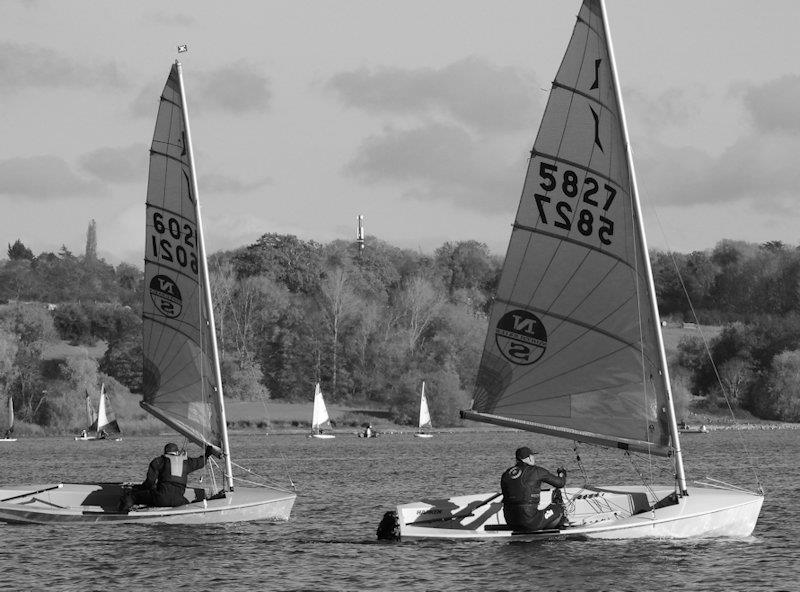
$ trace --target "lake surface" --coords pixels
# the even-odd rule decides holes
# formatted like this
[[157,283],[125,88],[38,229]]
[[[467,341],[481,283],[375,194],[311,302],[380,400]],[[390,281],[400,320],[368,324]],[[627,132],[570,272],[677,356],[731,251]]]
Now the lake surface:
[[[0,526],[5,544],[0,551],[0,590],[279,590],[506,590],[613,591],[800,590],[800,545],[797,538],[800,429],[689,434],[682,438],[688,478],[711,477],[755,489],[755,478],[742,447],[746,447],[760,468],[760,478],[767,495],[754,535],[745,539],[678,541],[562,541],[546,543],[425,541],[396,543],[376,541],[375,531],[383,513],[402,501],[498,490],[500,473],[513,463],[514,448],[525,444],[542,452],[537,460],[546,467],[567,466],[571,485],[583,482],[571,443],[532,434],[508,431],[443,433],[428,441],[401,434],[366,440],[342,433],[334,440],[310,440],[300,435],[233,435],[234,460],[286,486],[289,475],[299,494],[289,523],[252,523],[202,527],[125,525],[81,526]],[[143,437],[114,442],[76,442],[62,438],[26,439],[0,447],[0,479],[4,484],[70,481],[141,481],[150,459],[160,453],[168,437]],[[581,447],[581,462],[594,483],[637,483],[636,475],[622,455],[599,448]],[[640,459],[638,470],[658,476],[657,482],[670,483],[669,475]]]

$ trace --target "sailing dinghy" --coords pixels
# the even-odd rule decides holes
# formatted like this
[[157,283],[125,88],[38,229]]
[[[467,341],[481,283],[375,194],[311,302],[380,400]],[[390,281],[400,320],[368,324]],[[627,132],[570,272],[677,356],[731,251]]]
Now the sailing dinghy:
[[98,522],[139,523],[202,524],[259,520],[286,521],[297,496],[292,492],[272,486],[234,487],[233,466],[228,436],[207,264],[181,64],[175,61],[161,96],[151,152],[146,212],[145,292],[143,306],[144,397],[142,407],[202,449],[209,445],[222,457],[222,483],[218,483],[211,472],[209,489],[187,487],[187,504],[172,508],[141,507],[124,514],[117,510],[123,490],[123,483],[60,483],[0,488],[0,521],[15,523],[94,523]]
[[8,423],[8,427],[4,435],[0,440],[0,442],[16,442],[18,438],[13,438],[12,436],[14,429],[14,419],[15,421],[14,412],[13,399],[10,394],[7,399]]
[[324,433],[323,429],[326,427],[329,429],[331,428],[329,417],[324,401],[323,395],[319,383],[316,382],[313,406],[312,417],[312,433],[308,437],[320,439],[330,439],[335,438],[335,435],[330,433]]
[[[644,485],[567,487],[562,490],[570,526],[552,531],[516,532],[504,523],[501,493],[490,492],[398,505],[396,518],[400,539],[440,538],[527,539],[749,536],[754,529],[764,497],[742,489],[687,486],[625,119],[603,0],[584,0],[570,41],[552,87],[533,149],[489,324],[471,408],[460,413],[466,419],[554,436],[577,442],[669,459],[676,482],[659,487],[643,477]],[[551,503],[552,491],[543,491],[540,509]]]
[[79,436],[75,436],[75,441],[88,441],[107,440],[122,441],[121,431],[111,408],[108,396],[105,392],[105,387],[102,383],[97,413],[95,414],[87,390],[86,397],[87,416],[91,419],[89,430],[83,430]]
[[432,438],[433,435],[422,431],[422,429],[426,427],[431,428],[432,424],[425,391],[425,383],[423,380],[422,384],[418,427],[419,431],[414,434],[415,437],[420,438]]

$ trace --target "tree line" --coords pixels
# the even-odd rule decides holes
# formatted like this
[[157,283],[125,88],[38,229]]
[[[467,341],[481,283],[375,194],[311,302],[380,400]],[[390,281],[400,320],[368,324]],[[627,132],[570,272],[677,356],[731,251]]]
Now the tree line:
[[[475,241],[447,242],[430,254],[399,248],[369,236],[366,249],[344,240],[323,244],[289,235],[266,234],[248,246],[212,255],[208,260],[226,394],[244,400],[274,399],[309,402],[316,382],[321,382],[328,401],[386,408],[394,421],[411,424],[417,412],[420,384],[425,380],[435,424],[448,426],[458,421],[457,410],[468,405],[485,337],[488,307],[498,282],[502,258],[490,253],[486,245]],[[83,256],[68,252],[34,254],[19,241],[8,247],[8,258],[0,264],[0,315],[0,388],[12,396],[22,419],[33,424],[70,428],[80,423],[81,397],[104,381],[111,393],[142,392],[141,308],[143,273],[127,263],[113,267],[97,257],[92,225]],[[754,244],[723,240],[713,250],[688,254],[651,252],[660,311],[666,320],[721,325],[725,327],[709,345],[717,370],[706,361],[705,346],[694,339],[684,339],[673,358],[675,376],[709,409],[720,405],[722,389],[731,394],[735,403],[763,418],[794,420],[800,418],[800,399],[794,393],[800,381],[800,320],[797,315],[800,280],[800,250],[778,243]],[[48,348],[61,339],[73,344],[107,345],[99,360],[47,355]],[[722,388],[710,378],[719,373]],[[687,292],[695,308],[685,305]]]

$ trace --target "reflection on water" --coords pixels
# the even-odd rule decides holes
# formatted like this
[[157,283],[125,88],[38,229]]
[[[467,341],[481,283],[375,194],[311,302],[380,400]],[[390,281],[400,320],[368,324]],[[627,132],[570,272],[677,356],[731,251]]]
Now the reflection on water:
[[[761,477],[767,496],[754,537],[743,540],[660,541],[579,541],[540,543],[430,541],[398,543],[376,541],[375,530],[384,512],[399,502],[498,490],[500,473],[512,463],[514,449],[523,444],[542,451],[538,460],[547,466],[566,465],[571,483],[583,482],[571,443],[535,435],[507,431],[440,434],[430,440],[419,440],[408,434],[369,439],[341,435],[334,440],[310,440],[303,436],[232,436],[237,461],[286,485],[288,472],[299,493],[290,522],[281,524],[248,523],[202,527],[125,525],[20,527],[0,526],[5,543],[0,551],[0,589],[101,590],[143,589],[244,590],[660,590],[675,586],[683,590],[790,590],[797,585],[800,554],[795,533],[799,513],[793,501],[800,471],[797,466],[800,430],[743,432],[714,432],[682,439],[689,480],[708,476],[754,488],[754,477],[740,446],[740,437],[761,467]],[[59,481],[142,481],[149,460],[163,448],[164,438],[127,438],[121,442],[76,442],[63,439],[30,439],[0,448],[0,474],[5,484]],[[587,476],[596,483],[637,482],[629,463],[603,449],[581,447],[579,451]],[[638,470],[662,483],[669,483],[669,471],[638,458]]]

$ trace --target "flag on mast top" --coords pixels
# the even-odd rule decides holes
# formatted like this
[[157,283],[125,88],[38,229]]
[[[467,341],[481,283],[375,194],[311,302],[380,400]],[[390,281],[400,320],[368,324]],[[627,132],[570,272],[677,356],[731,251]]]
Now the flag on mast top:
[[179,54],[184,52],[188,52],[188,44],[181,44],[177,46],[177,50]]

